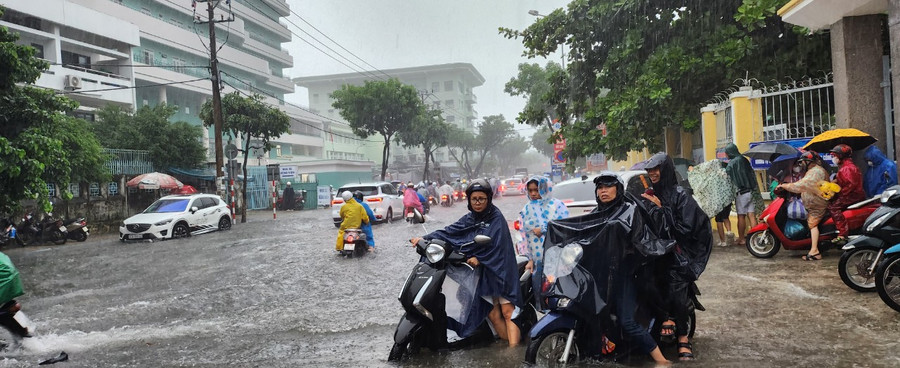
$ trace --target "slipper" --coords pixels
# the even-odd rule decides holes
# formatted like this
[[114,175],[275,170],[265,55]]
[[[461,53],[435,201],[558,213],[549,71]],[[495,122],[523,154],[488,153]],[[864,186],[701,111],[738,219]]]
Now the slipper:
[[815,254],[808,254],[801,257],[804,261],[818,261],[822,259],[822,258],[819,252]]
[[[674,336],[676,327],[674,321],[671,320],[667,320],[662,324],[660,332],[660,336],[663,337],[669,337]],[[669,330],[672,332],[668,333],[663,332],[665,330]]]
[[677,345],[680,351],[682,348],[691,350],[688,352],[683,352],[679,351],[678,353],[679,361],[690,361],[695,360],[695,356],[692,352],[692,345],[690,342],[686,343],[678,342]]

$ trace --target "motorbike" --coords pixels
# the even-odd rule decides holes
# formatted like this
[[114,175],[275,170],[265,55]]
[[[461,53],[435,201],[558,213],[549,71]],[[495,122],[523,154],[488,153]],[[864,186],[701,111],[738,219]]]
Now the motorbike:
[[87,226],[86,219],[82,217],[73,219],[69,219],[63,222],[63,226],[65,226],[67,231],[67,238],[73,240],[80,242],[86,241],[90,234]]
[[[416,252],[421,256],[421,260],[408,276],[398,298],[405,311],[396,328],[394,335],[394,342],[387,361],[398,361],[406,356],[416,354],[420,348],[425,347],[435,351],[445,349],[455,350],[490,342],[494,340],[494,335],[487,319],[491,306],[484,300],[475,296],[475,289],[482,270],[480,266],[475,268],[466,264],[466,251],[469,247],[490,244],[491,238],[485,235],[476,235],[474,240],[456,247],[440,240],[421,240],[415,244]],[[517,257],[520,293],[527,300],[533,299],[531,289],[531,272],[524,269],[528,258]],[[524,333],[535,323],[537,315],[533,305],[529,304],[513,319]],[[461,336],[457,333],[467,324],[477,327]],[[480,321],[469,321],[466,319],[479,317]]]
[[347,258],[360,257],[367,253],[367,243],[366,234],[360,229],[354,228],[344,230],[344,245],[341,254]]
[[[294,205],[292,210],[299,211],[303,210],[305,206],[305,200],[307,192],[306,190],[298,190],[294,201]],[[276,209],[283,211],[289,209],[284,207],[283,201],[283,197],[279,197],[276,203]]]
[[413,224],[420,223],[424,223],[425,221],[424,215],[415,207],[405,207],[404,212],[404,217],[407,222]]
[[[805,221],[798,221],[795,225],[803,228],[789,236],[785,230],[788,223],[787,211],[789,202],[786,197],[789,193],[780,189],[776,192],[777,196],[760,215],[760,222],[755,227],[751,228],[747,235],[746,248],[754,256],[760,258],[770,258],[776,255],[782,247],[788,250],[808,250],[811,246],[811,240],[808,226]],[[850,229],[850,235],[858,235],[861,231],[866,218],[872,214],[881,204],[877,203],[867,203],[858,207],[851,206],[843,212]],[[833,219],[829,217],[819,225],[819,248],[826,249],[836,246],[831,242],[838,234]]]
[[862,292],[876,291],[875,270],[879,263],[884,259],[886,250],[895,244],[900,237],[900,194],[900,185],[886,189],[881,195],[874,197],[868,201],[880,201],[882,205],[865,220],[863,234],[853,238],[841,248],[844,250],[838,265],[838,272],[843,282],[852,289]]
[[0,246],[4,246],[10,243],[16,244],[20,246],[24,246],[25,245],[23,241],[20,236],[17,236],[17,229],[11,218],[7,219],[0,219]]
[[40,222],[34,217],[33,213],[27,213],[23,218],[18,228],[17,236],[21,236],[23,242],[27,245],[45,241],[50,241],[57,245],[61,245],[67,242],[68,235],[67,229],[63,225],[61,220],[53,219],[51,213],[46,214]]
[[442,194],[440,197],[440,202],[441,206],[447,207],[451,207],[453,205],[453,201],[450,196],[446,194]]
[[428,197],[428,201],[429,207],[433,205],[438,205],[438,203],[434,196],[430,195]]
[[[883,253],[883,260],[877,262],[874,273],[875,287],[882,301],[896,311],[900,312],[900,244],[896,244],[899,238],[895,235],[889,241],[886,249]],[[873,220],[870,225],[872,230],[884,234],[900,234],[900,217],[895,210],[890,212],[886,212],[880,217]],[[879,199],[883,204],[895,209],[900,203],[900,186],[894,186],[886,190]]]

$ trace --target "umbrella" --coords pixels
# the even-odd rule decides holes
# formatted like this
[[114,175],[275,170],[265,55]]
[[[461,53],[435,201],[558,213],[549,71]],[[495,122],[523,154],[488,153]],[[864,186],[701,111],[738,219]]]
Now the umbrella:
[[140,189],[175,189],[183,187],[183,183],[171,176],[166,174],[155,172],[142,174],[133,178],[126,183],[126,187],[137,187]]
[[757,159],[771,161],[777,157],[783,155],[795,154],[799,152],[795,147],[784,143],[776,143],[766,142],[755,146],[743,153],[743,155],[753,159]]
[[850,127],[845,129],[834,129],[821,133],[810,140],[803,148],[805,150],[812,150],[820,153],[829,151],[839,144],[845,144],[849,146],[854,150],[861,150],[876,142],[877,139],[862,131]]
[[171,194],[191,194],[198,193],[198,192],[195,187],[194,187],[190,185],[184,185],[180,188],[172,191]]
[[791,174],[791,170],[796,160],[802,155],[801,152],[798,151],[793,154],[789,154],[781,155],[774,159],[771,164],[767,171],[768,174],[777,178],[780,182],[784,176]]

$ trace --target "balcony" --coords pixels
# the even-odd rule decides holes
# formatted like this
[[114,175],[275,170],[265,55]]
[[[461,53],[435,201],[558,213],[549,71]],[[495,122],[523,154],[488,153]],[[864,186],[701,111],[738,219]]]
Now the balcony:
[[[42,74],[35,84],[39,86],[60,91],[72,91],[66,95],[85,106],[98,108],[110,103],[122,106],[131,106],[134,100],[133,93],[133,83],[130,78],[101,71],[72,65],[53,65]],[[72,85],[76,79],[78,81],[77,88]]]
[[477,96],[472,93],[465,93],[464,96],[463,100],[467,103],[473,104],[477,103]]

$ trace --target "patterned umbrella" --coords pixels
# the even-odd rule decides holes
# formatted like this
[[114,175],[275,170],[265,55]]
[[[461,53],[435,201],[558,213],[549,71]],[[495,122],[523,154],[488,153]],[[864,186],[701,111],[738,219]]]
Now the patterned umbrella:
[[126,183],[126,187],[137,187],[140,189],[177,189],[183,187],[183,183],[170,175],[156,172],[152,172],[150,173],[142,174],[133,178]]
[[878,141],[877,139],[862,131],[850,127],[845,129],[834,129],[821,133],[810,140],[803,148],[805,150],[812,150],[821,153],[827,152],[839,144],[846,144],[856,151],[861,150]]

